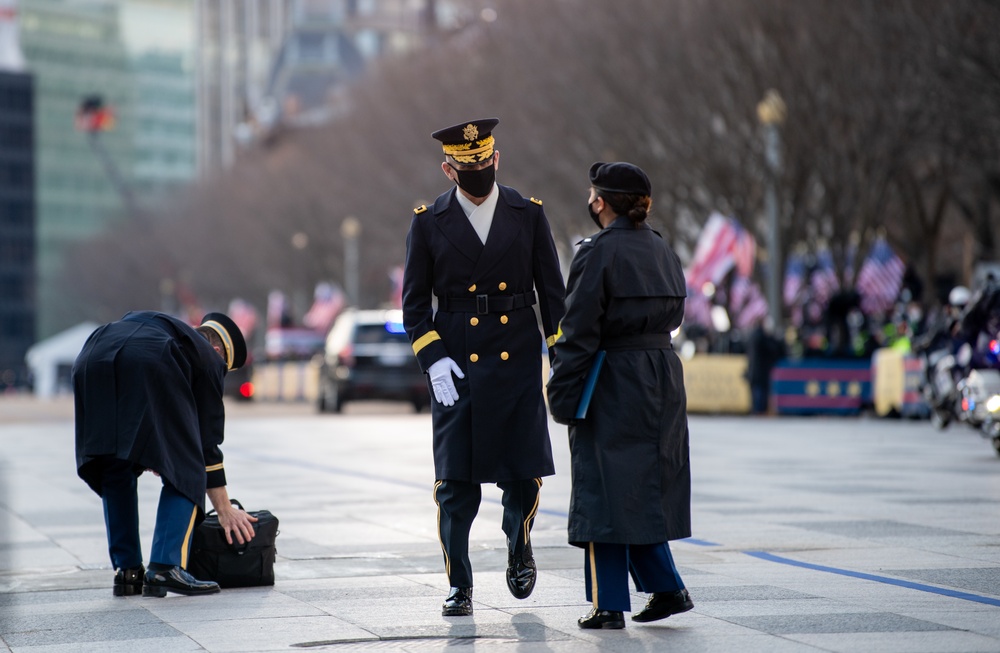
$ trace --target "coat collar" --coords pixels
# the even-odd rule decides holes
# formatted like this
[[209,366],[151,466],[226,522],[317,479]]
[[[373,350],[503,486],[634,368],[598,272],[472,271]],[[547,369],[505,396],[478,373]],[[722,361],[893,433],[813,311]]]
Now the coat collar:
[[489,235],[484,245],[469,222],[455,195],[457,189],[453,188],[439,196],[434,203],[432,210],[438,226],[446,238],[469,259],[476,263],[474,277],[479,277],[484,274],[503,257],[516,237],[521,227],[521,212],[528,203],[515,189],[497,184],[499,195]]

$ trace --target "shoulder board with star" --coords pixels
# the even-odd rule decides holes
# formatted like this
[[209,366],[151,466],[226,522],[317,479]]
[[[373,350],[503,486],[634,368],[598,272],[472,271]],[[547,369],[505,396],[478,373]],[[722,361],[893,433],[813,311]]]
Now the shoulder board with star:
[[529,201],[536,204],[540,206],[543,204],[542,200],[538,199],[534,197],[530,197],[532,198],[529,198]]
[[413,209],[414,214],[419,215],[428,210],[428,208],[425,203]]

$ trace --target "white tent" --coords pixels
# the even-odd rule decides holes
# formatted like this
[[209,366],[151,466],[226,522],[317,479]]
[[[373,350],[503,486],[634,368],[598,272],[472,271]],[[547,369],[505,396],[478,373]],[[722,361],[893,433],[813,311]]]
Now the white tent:
[[28,349],[25,358],[34,380],[34,392],[37,397],[51,397],[55,395],[72,392],[69,373],[87,338],[98,328],[98,324],[91,322],[84,322],[49,338],[38,342]]

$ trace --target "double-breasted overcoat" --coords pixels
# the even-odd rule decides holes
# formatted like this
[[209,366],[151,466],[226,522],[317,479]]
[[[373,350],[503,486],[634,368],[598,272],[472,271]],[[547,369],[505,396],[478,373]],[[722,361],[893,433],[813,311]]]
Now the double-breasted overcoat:
[[[561,423],[569,423],[572,481],[568,527],[570,543],[581,545],[587,542],[651,544],[690,536],[690,467],[686,401],[681,363],[670,345],[669,334],[682,323],[686,290],[683,272],[677,256],[659,235],[644,223],[635,228],[630,220],[620,216],[604,230],[582,241],[572,263],[567,286],[566,311],[555,347],[555,364],[547,388],[552,415]],[[573,424],[585,379],[597,351],[607,351],[586,418]]]
[[554,474],[554,470],[542,392],[542,332],[551,344],[563,311],[564,285],[552,236],[540,200],[528,200],[509,187],[497,185],[498,199],[485,245],[479,238],[455,196],[456,188],[443,193],[430,207],[417,207],[409,228],[403,285],[404,326],[423,371],[441,358],[450,356],[464,372],[465,379],[454,378],[459,398],[453,407],[432,402],[433,448],[436,479],[487,482],[530,479]]
[[203,510],[206,488],[226,485],[221,446],[224,436],[223,382],[227,364],[203,336],[182,321],[160,312],[130,312],[121,319],[98,328],[87,340],[72,370],[76,417],[76,454],[78,473],[96,493],[101,494],[100,465],[92,464],[96,458],[109,456],[134,463],[137,470],[152,469]]

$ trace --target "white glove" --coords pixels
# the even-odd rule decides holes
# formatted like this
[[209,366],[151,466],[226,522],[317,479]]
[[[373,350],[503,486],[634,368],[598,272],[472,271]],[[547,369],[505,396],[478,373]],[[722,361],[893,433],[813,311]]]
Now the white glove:
[[432,364],[428,369],[435,398],[440,403],[446,406],[453,406],[459,397],[452,376],[452,372],[459,378],[464,378],[464,374],[452,358],[446,356]]

